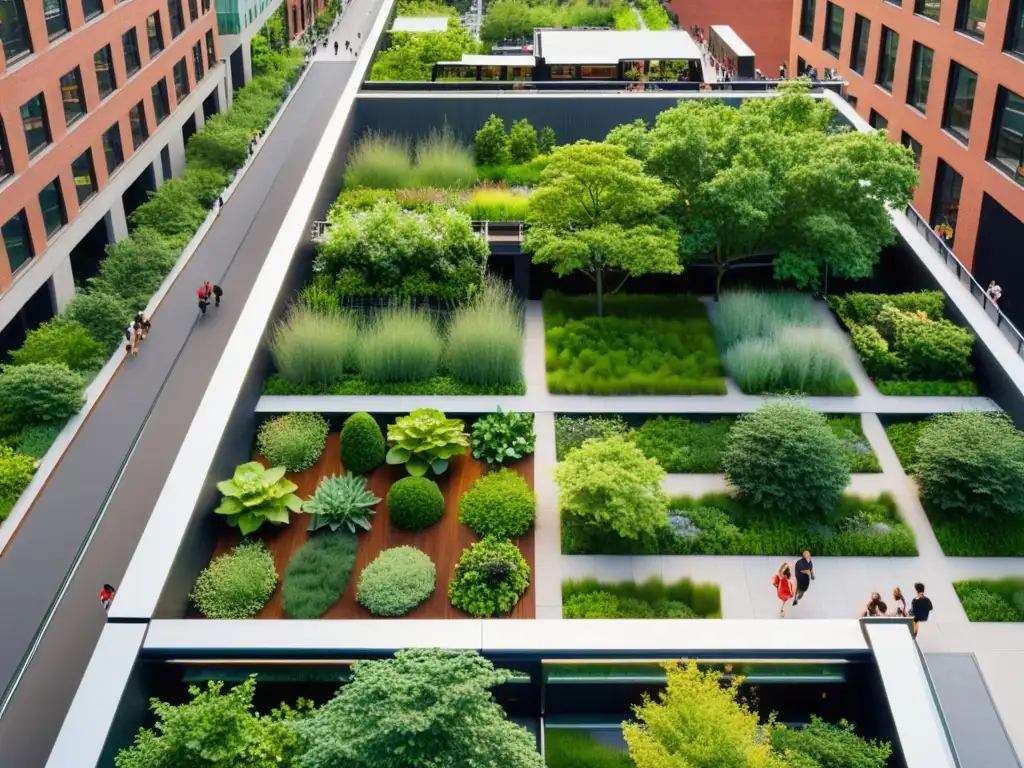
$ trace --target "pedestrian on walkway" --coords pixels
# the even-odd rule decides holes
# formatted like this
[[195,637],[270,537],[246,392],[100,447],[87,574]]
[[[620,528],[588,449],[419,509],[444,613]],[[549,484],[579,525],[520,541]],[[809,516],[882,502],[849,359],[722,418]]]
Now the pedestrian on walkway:
[[141,310],[135,314],[134,323],[139,327],[141,334],[141,340],[145,340],[151,327],[151,322],[149,317]]
[[805,550],[802,554],[801,558],[795,563],[795,573],[796,588],[793,604],[794,608],[806,592],[814,578],[813,569],[813,563],[810,552]]
[[137,336],[134,323],[133,321],[127,327],[124,334],[126,341],[126,353],[134,358],[137,353]]
[[334,46],[333,44],[334,50],[334,55],[336,56],[338,55],[339,45],[338,41],[334,41]]
[[99,593],[99,594],[104,610],[108,610],[111,603],[116,593],[115,588],[109,584],[104,583]]
[[894,605],[892,615],[895,617],[908,617],[908,610],[906,601],[899,587],[893,589],[893,595]]
[[872,592],[867,603],[860,613],[858,618],[884,616],[887,611],[887,606],[881,601],[880,594],[876,592]]
[[913,619],[912,634],[916,639],[919,629],[919,624],[927,621],[933,608],[932,602],[925,594],[925,585],[922,583],[915,583],[916,597],[911,601],[910,614]]
[[218,198],[218,208],[223,208],[224,204],[224,201],[222,193]]
[[198,306],[201,312],[201,316],[205,316],[206,310],[209,303],[209,296],[206,292],[205,285],[200,287],[197,291]]
[[986,290],[986,294],[993,304],[998,304],[1003,292],[1001,287],[993,279]]
[[773,585],[781,602],[779,617],[785,619],[785,608],[788,601],[793,597],[794,593],[792,573],[788,562],[784,562],[775,575],[773,579]]
[[223,293],[222,288],[218,285],[212,285],[212,293],[214,297],[214,303],[215,307],[219,307]]
[[779,66],[779,80],[786,80],[786,64],[782,62]]

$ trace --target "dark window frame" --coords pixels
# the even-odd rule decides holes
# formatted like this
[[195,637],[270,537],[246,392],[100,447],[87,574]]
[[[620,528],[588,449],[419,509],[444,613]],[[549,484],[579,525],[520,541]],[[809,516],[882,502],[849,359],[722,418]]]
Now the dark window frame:
[[[101,146],[103,147],[105,160],[108,172],[108,176],[118,169],[124,162],[124,155],[123,146],[121,138],[119,122],[116,122],[101,135]],[[112,139],[110,143],[110,149],[113,150],[113,154],[116,159],[112,162],[112,156],[108,149],[107,142],[109,136]]]
[[217,60],[216,56],[213,30],[207,30],[205,38],[206,42],[207,66],[208,71],[212,70],[216,65]]
[[7,22],[0,26],[0,39],[7,68],[16,61],[33,53],[32,43],[24,8],[24,0],[9,0],[15,13],[16,21]]
[[[43,187],[37,195],[37,199],[39,203],[43,221],[44,229],[48,240],[61,230],[68,222],[67,208],[63,197],[63,192],[59,176]],[[48,209],[43,202],[43,193],[47,191],[52,186],[56,202],[56,210],[59,215],[59,222],[55,224],[51,224],[48,220],[47,211],[52,209]]]
[[816,0],[801,0],[801,11],[799,27],[799,32],[800,36],[808,40],[812,40],[813,38],[816,10]]
[[[899,44],[900,36],[898,32],[882,24],[875,81],[878,86],[890,93],[892,92],[899,53]],[[889,59],[887,52],[887,44],[893,40],[891,60],[891,67],[884,66]]]
[[986,157],[987,161],[1019,185],[1024,187],[1024,131],[1022,131],[1018,140],[1018,156],[1016,169],[1009,168],[999,159],[998,152],[1007,106],[1011,96],[1020,100],[1020,116],[1024,121],[1024,97],[1000,85],[998,88],[988,151]]
[[[973,0],[958,0],[957,9],[955,19],[955,29],[960,32],[979,40],[984,40],[985,32],[985,28],[987,24],[988,0],[984,0],[985,4],[985,14],[980,17],[972,17],[970,12],[973,4]],[[978,29],[978,22],[982,23],[980,31]],[[973,21],[974,29],[970,26]]]
[[[43,11],[48,40],[52,41],[70,32],[71,30],[66,0],[43,0]],[[63,26],[54,30],[51,29],[51,19],[61,19]],[[48,3],[52,4],[58,11],[47,16],[48,11],[45,5]]]
[[180,36],[187,25],[184,18],[184,12],[181,4],[181,0],[168,0],[168,11],[172,41]]
[[130,79],[134,75],[142,69],[141,51],[138,40],[137,29],[133,26],[121,35],[122,52],[124,58],[126,73],[126,77]]
[[176,105],[180,104],[191,93],[186,58],[182,57],[172,68],[172,74],[176,99]]
[[[823,50],[837,58],[840,56],[842,41],[843,29],[845,22],[845,10],[842,6],[827,0],[825,26],[823,37]],[[837,15],[839,19],[838,30],[838,39],[836,39],[835,31],[833,28]],[[830,47],[834,43],[836,47]]]
[[1024,0],[1011,0],[1007,23],[1006,32],[1003,43],[1003,51],[1017,58],[1024,59]]
[[901,136],[901,144],[911,150],[915,158],[915,163],[918,168],[920,167],[921,157],[923,150],[922,145],[910,134],[904,129]]
[[82,0],[82,6],[84,19],[88,21],[93,18],[100,15],[103,11],[102,0]]
[[128,110],[128,115],[130,130],[132,137],[133,150],[137,151],[142,144],[149,138],[150,134],[145,109],[144,101],[140,101]]
[[[947,224],[953,229],[953,237],[944,240],[951,249],[954,243],[958,225],[958,210],[962,195],[963,179],[962,175],[940,156],[937,163],[933,191],[930,224],[934,230],[939,224]],[[940,194],[940,189],[947,186],[951,191],[956,191],[956,200],[945,201]],[[947,185],[947,178],[944,172],[950,173]]]
[[914,14],[938,23],[941,16],[941,0],[914,0]]
[[[66,73],[61,77],[59,81],[62,97],[62,103],[66,126],[69,127],[79,120],[86,116],[88,112],[88,106],[85,99],[81,70],[79,66],[75,66],[72,70]],[[78,103],[81,105],[80,110],[69,115],[68,102],[66,98],[66,89],[70,88],[73,84],[64,82],[68,77],[72,77],[74,81],[73,86],[77,89]]]
[[[159,10],[147,16],[146,23],[148,52],[150,60],[162,53],[166,46],[164,41]],[[152,22],[152,31],[149,23]],[[153,44],[155,39],[156,45]]]
[[[25,134],[29,157],[34,157],[48,146],[52,144],[52,134],[50,127],[46,101],[43,93],[40,92],[23,104],[20,109],[20,113],[22,118],[22,127]],[[38,116],[41,121],[44,140],[32,146],[28,138],[28,134],[25,130],[25,121],[26,117],[24,111],[26,107],[38,100],[40,114]]]
[[193,62],[193,67],[197,85],[202,80],[205,75],[202,46],[203,46],[203,41],[199,40],[192,46]]
[[854,27],[850,59],[850,69],[863,77],[866,66],[868,56],[871,25],[871,19],[855,13]]
[[170,114],[169,96],[166,81],[166,77],[162,77],[151,87],[151,93],[154,104],[154,113],[157,125],[160,125]]
[[[951,59],[941,127],[958,141],[965,145],[969,144],[974,105],[976,95],[978,78],[977,73]],[[970,95],[969,115],[966,128],[954,124],[957,114],[957,93],[962,75],[973,79],[973,88]]]
[[[912,51],[910,69],[908,75],[908,84],[906,98],[907,105],[923,114],[927,114],[927,102],[930,86],[930,81],[934,59],[934,51],[914,40]],[[923,79],[924,83],[922,89],[921,84],[922,78],[918,77],[918,64],[927,57],[927,64]]]
[[[117,79],[115,70],[111,45],[108,43],[95,52],[93,58],[99,94],[101,102],[105,100],[115,93],[118,89]],[[105,90],[103,86],[104,79],[100,74],[105,70],[101,69],[102,60],[101,55],[105,55],[106,61],[106,71],[109,75],[109,89]]]
[[[3,239],[10,269],[13,275],[35,257],[35,248],[32,238],[25,209],[23,207],[0,226],[0,239]],[[11,259],[11,249],[7,242],[7,235],[3,231],[16,219],[21,229],[21,238],[24,246],[25,256],[21,261],[15,264]]]
[[189,10],[189,24],[195,23],[198,20],[199,16],[198,8],[196,0],[188,0]]
[[[91,147],[87,147],[78,158],[71,163],[71,170],[79,206],[83,204],[95,194],[98,190]],[[79,179],[88,177],[89,185],[79,184]],[[84,161],[88,167],[84,169],[79,166]]]
[[14,170],[10,155],[6,129],[1,117],[0,120],[0,179],[3,179],[10,175],[13,175]]
[[[871,109],[869,115],[869,125],[876,130],[887,130],[889,122],[886,117],[874,109]],[[881,121],[882,125],[878,125]]]

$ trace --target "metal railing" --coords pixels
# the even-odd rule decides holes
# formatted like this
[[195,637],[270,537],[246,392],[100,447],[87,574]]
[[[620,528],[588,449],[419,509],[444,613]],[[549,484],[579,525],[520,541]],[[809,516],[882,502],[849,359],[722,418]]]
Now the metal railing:
[[[472,221],[473,233],[482,235],[489,242],[522,242],[524,233],[524,222]],[[326,221],[314,221],[311,226],[310,235],[313,242],[322,242],[331,224]]]
[[911,204],[906,211],[907,217],[949,269],[982,307],[985,312],[1015,349],[1018,356],[1024,359],[1024,337],[1012,322],[992,300],[970,272],[915,208]]
[[[653,81],[642,83],[630,81],[567,80],[553,81],[411,81],[367,81],[362,84],[362,93],[397,93],[412,92],[423,97],[431,93],[475,92],[490,95],[496,92],[513,96],[541,93],[567,93],[630,92],[638,86],[645,86],[646,92],[685,93],[699,93],[705,87],[711,92],[724,93],[736,91],[736,98],[743,98],[752,93],[776,91],[780,83],[789,81],[765,80],[732,80],[727,82]],[[831,90],[840,94],[847,83],[842,80],[818,81],[812,83],[812,93],[823,90]]]

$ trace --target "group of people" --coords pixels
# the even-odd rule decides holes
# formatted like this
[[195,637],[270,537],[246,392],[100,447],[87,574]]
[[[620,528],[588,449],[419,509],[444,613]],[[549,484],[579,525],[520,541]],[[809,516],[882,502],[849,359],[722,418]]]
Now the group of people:
[[219,307],[223,293],[222,288],[218,285],[213,285],[210,281],[206,281],[197,291],[198,305],[202,316],[205,316],[206,310],[212,297],[215,307]]
[[140,309],[136,314],[125,330],[124,334],[126,342],[126,353],[133,358],[137,356],[138,350],[141,342],[145,340],[151,327],[151,322],[149,317]]
[[993,279],[988,286],[985,292],[989,299],[993,304],[997,304],[1002,297],[1003,289]]
[[[919,582],[914,585],[916,594],[909,606],[899,586],[893,589],[892,608],[885,603],[878,592],[871,592],[868,601],[858,615],[858,618],[871,617],[912,618],[912,633],[915,638],[919,630],[919,623],[927,621],[933,608],[931,600],[926,596],[924,584]],[[792,601],[792,606],[796,606],[805,595],[815,577],[813,563],[810,552],[805,550],[792,568],[788,561],[782,564],[773,578],[772,582],[778,598],[781,602],[779,614],[779,618],[785,618],[787,605]]]

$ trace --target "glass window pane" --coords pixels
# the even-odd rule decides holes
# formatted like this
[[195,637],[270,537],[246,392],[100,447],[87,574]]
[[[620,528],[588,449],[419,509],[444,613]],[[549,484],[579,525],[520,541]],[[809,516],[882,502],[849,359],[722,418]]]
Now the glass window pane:
[[91,149],[86,149],[71,165],[78,201],[80,205],[93,195],[97,189],[92,158]]
[[953,61],[951,65],[950,83],[945,112],[944,127],[953,135],[966,143],[969,139],[974,97],[977,83],[977,74]]
[[842,7],[829,2],[826,8],[826,24],[824,40],[824,50],[838,57],[840,50],[845,12]]
[[28,151],[32,155],[50,143],[50,135],[47,122],[43,94],[39,94],[21,106],[21,113]]
[[48,37],[52,38],[65,33],[69,30],[69,25],[64,0],[43,0],[43,9]]
[[168,10],[172,35],[172,39],[178,37],[184,29],[185,25],[181,3],[181,0],[168,0]]
[[138,149],[141,145],[149,136],[143,102],[140,102],[129,110],[129,118],[134,149]]
[[169,113],[168,93],[165,79],[161,78],[152,88],[152,96],[154,104],[154,111],[157,124],[162,123]]
[[160,24],[159,11],[147,17],[147,34],[150,59],[154,57],[163,50],[164,46],[163,41],[162,29]]
[[891,91],[894,77],[898,50],[899,34],[883,25],[882,29],[878,68],[876,83],[885,89]]
[[869,124],[877,130],[887,129],[888,125],[887,119],[879,113],[873,109],[871,109],[869,117]]
[[86,109],[82,87],[80,69],[77,67],[60,78],[64,114],[68,126],[86,113]]
[[176,102],[179,103],[190,93],[187,70],[185,59],[181,59],[173,68],[174,86],[175,90]]
[[10,62],[31,50],[31,44],[23,6],[23,0],[0,0],[0,37],[6,62]]
[[915,0],[915,13],[926,17],[935,21],[939,21],[941,4],[941,0]]
[[193,62],[196,81],[199,82],[204,76],[204,68],[201,42],[197,42],[193,47]]
[[65,212],[59,179],[54,179],[51,183],[45,186],[40,192],[38,196],[46,233],[48,237],[61,228],[66,222]]
[[1012,177],[1019,184],[1024,186],[1024,98],[1001,86],[998,95],[992,149],[989,157],[998,167]]
[[1006,35],[1005,49],[1019,56],[1024,57],[1024,0],[1012,0]]
[[986,20],[989,0],[959,0],[956,24],[957,29],[977,37],[983,39],[986,25]]
[[933,199],[931,224],[934,229],[939,232],[948,246],[952,248],[955,238],[958,213],[963,181],[962,176],[944,161],[939,159],[936,175],[935,188]]
[[10,158],[6,133],[2,120],[0,120],[0,179],[14,172]]
[[89,19],[102,13],[102,0],[82,0],[83,13],[85,18]]
[[190,23],[195,22],[198,18],[199,15],[196,0],[189,0]]
[[866,18],[858,14],[855,18],[854,34],[850,65],[853,70],[859,74],[863,75],[866,64],[870,34],[870,21]]
[[111,173],[123,163],[124,158],[119,129],[119,125],[116,123],[102,135],[102,141],[108,172]]
[[126,68],[126,72],[129,77],[141,69],[141,60],[136,29],[134,27],[122,35],[122,44]]
[[10,268],[12,273],[29,260],[34,254],[24,209],[2,225],[1,231]]
[[117,86],[113,65],[111,48],[108,44],[94,54],[94,61],[99,92],[102,101],[113,92]]
[[215,48],[213,31],[209,29],[206,33],[207,64],[209,69],[213,69],[216,64]]
[[913,48],[910,75],[907,98],[907,103],[922,112],[926,113],[931,70],[933,58],[933,51],[927,47],[915,42]]
[[913,138],[910,134],[905,131],[903,131],[901,140],[903,145],[911,149],[914,155],[916,165],[920,167],[922,148],[921,144]]
[[813,38],[813,33],[815,13],[815,0],[802,0],[801,5],[800,30],[800,35],[809,40]]

